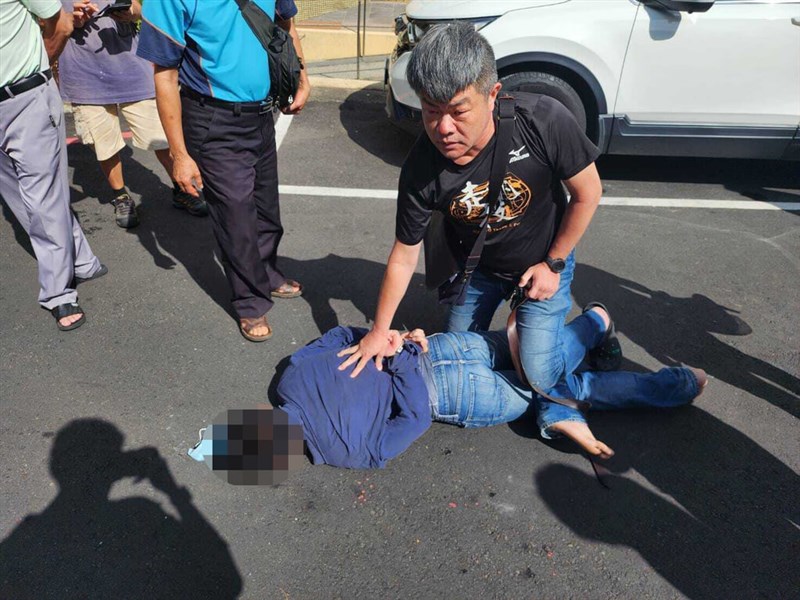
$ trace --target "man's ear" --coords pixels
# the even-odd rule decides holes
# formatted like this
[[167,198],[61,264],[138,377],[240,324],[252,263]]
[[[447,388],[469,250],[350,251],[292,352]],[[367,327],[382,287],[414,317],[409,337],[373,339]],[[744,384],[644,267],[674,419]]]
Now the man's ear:
[[496,101],[498,95],[502,87],[502,85],[499,81],[494,84],[488,96],[489,105],[493,108]]

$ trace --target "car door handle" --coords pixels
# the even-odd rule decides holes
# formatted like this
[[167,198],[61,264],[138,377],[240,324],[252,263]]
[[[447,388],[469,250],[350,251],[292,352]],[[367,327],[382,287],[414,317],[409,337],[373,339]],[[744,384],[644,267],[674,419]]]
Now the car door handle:
[[796,26],[800,26],[800,17],[795,17],[791,19],[792,24]]

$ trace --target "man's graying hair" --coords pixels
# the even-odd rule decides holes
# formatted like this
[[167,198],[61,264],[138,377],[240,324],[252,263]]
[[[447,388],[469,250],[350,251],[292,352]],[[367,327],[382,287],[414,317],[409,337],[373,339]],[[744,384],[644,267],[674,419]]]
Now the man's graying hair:
[[475,30],[473,25],[462,22],[452,22],[432,27],[413,50],[407,69],[408,82],[417,95],[435,103],[447,103],[458,93],[473,84],[478,92],[488,95],[497,80],[497,74],[494,53],[486,39]]

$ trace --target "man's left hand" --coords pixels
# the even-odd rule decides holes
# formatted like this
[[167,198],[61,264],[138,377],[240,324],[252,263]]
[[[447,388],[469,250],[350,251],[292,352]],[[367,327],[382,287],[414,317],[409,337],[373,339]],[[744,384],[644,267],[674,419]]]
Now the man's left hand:
[[557,292],[560,282],[560,274],[554,273],[545,262],[541,262],[527,269],[518,282],[519,287],[528,287],[526,294],[529,299],[536,300],[548,300]]

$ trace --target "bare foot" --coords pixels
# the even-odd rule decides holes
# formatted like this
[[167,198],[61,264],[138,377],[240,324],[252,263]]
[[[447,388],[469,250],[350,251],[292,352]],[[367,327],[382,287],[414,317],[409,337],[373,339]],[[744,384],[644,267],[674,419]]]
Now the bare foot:
[[707,373],[703,370],[698,368],[686,367],[692,372],[696,379],[698,388],[698,392],[695,398],[699,397],[703,392],[708,383],[708,378]]
[[549,429],[560,433],[577,443],[577,444],[591,456],[604,459],[608,459],[614,455],[614,451],[604,443],[596,439],[586,423],[577,421],[560,421],[552,425]]

